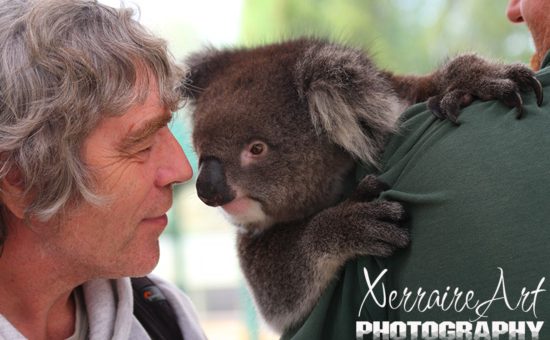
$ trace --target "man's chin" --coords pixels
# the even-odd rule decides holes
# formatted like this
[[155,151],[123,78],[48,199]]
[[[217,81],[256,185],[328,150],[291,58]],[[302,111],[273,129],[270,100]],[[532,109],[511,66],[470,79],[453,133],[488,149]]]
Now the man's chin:
[[111,278],[134,277],[139,277],[148,275],[153,271],[159,262],[160,254],[158,239],[154,244],[151,243],[141,248],[140,251],[133,252],[133,254],[123,256],[129,256],[125,260],[126,264],[120,268],[119,273],[116,277],[111,277]]

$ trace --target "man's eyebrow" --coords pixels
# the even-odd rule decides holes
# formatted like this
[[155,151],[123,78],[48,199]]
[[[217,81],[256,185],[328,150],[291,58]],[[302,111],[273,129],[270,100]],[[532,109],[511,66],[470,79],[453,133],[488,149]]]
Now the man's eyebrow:
[[167,125],[172,119],[172,114],[164,114],[162,115],[150,120],[145,122],[142,127],[128,133],[123,139],[120,144],[120,149],[127,150],[156,133],[159,130]]

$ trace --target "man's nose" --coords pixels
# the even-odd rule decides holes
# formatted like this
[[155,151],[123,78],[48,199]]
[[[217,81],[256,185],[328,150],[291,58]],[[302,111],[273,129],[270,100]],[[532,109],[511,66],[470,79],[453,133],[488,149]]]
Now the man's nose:
[[521,0],[509,0],[509,2],[506,11],[507,16],[510,22],[517,23],[523,22],[523,20],[521,8]]
[[156,185],[162,187],[174,184],[186,182],[192,178],[193,172],[189,162],[180,144],[170,130],[166,127],[160,131],[162,137],[161,140],[162,141],[161,146],[163,150],[160,156],[162,158],[159,165],[156,176]]

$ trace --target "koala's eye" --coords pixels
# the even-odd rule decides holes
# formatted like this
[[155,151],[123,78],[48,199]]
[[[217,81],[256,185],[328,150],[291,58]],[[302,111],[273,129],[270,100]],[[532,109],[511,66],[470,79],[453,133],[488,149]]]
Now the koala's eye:
[[249,152],[253,155],[257,156],[262,154],[265,150],[266,149],[266,145],[264,143],[256,142],[252,144],[251,144],[249,148]]
[[262,141],[258,140],[254,140],[245,148],[246,152],[248,155],[248,157],[253,157],[255,158],[259,156],[264,156],[268,150],[268,145]]
[[255,140],[246,146],[242,151],[240,157],[242,167],[243,166],[248,166],[256,163],[262,160],[267,156],[268,148],[267,144],[259,140]]

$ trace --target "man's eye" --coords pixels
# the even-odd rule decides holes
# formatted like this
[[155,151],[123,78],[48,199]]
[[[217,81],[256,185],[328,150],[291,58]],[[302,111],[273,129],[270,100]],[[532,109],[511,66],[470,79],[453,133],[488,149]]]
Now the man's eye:
[[140,157],[147,156],[150,152],[151,151],[153,146],[151,145],[149,146],[144,146],[138,149],[135,153],[135,155],[140,156]]
[[139,153],[143,153],[150,152],[152,150],[152,146],[151,146],[144,148],[139,151]]

